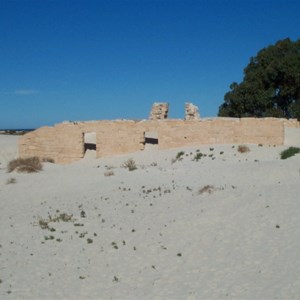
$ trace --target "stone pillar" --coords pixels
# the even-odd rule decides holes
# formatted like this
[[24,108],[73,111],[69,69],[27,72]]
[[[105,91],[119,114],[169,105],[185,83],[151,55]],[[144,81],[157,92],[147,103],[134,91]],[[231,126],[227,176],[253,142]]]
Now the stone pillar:
[[151,120],[160,120],[167,119],[168,115],[168,111],[169,105],[168,103],[154,103],[151,110],[149,118]]
[[193,103],[185,103],[185,120],[199,120],[200,118],[199,110],[197,106],[192,104]]

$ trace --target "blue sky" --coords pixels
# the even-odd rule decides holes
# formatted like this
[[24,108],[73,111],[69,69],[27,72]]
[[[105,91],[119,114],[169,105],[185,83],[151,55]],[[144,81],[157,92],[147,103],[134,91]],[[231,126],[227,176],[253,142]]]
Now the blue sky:
[[248,63],[251,56],[255,56],[259,50],[277,41],[288,37],[294,40],[300,39],[300,0],[240,0],[236,1],[148,0],[81,0],[77,1],[53,0],[0,0],[0,128],[34,128],[69,120],[132,119],[143,119],[148,117],[153,102],[169,102],[170,106],[169,118],[184,118],[184,103],[189,101],[199,106],[202,117],[212,117],[217,115],[218,107],[223,103],[224,95],[233,81],[240,82],[243,77],[243,70]]

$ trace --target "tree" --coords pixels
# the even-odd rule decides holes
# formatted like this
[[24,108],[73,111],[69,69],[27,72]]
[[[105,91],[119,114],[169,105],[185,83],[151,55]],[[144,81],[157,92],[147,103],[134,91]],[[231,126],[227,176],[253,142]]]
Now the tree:
[[259,51],[257,56],[251,58],[250,62],[244,70],[244,76],[243,81],[239,84],[235,82],[230,85],[230,91],[225,94],[224,98],[224,102],[219,108],[218,116],[231,117],[273,117],[296,118],[300,121],[300,39],[294,42],[288,38],[279,41],[274,45],[269,46]]

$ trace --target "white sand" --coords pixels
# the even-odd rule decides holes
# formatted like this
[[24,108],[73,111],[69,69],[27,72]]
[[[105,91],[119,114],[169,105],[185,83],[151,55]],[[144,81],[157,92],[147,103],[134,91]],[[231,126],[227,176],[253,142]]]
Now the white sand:
[[6,135],[1,134],[0,137],[0,168],[4,166],[5,168],[7,164],[7,163],[13,159],[17,158],[18,156],[18,149],[17,144],[19,137],[20,136]]
[[[230,145],[198,146],[201,152],[210,155],[198,161],[192,161],[197,148],[162,151],[152,150],[110,158],[94,160],[88,156],[82,161],[69,165],[44,164],[44,171],[33,174],[6,173],[4,162],[16,154],[16,138],[0,136],[0,208],[1,212],[0,261],[0,299],[300,299],[300,154],[282,161],[278,154],[288,146],[281,147],[250,145],[251,152],[242,154]],[[39,226],[38,221],[61,213],[73,214],[74,222],[52,222],[48,224],[57,231],[52,232]],[[131,156],[137,162],[138,169],[131,172],[119,166]],[[181,150],[188,154],[183,156],[183,160],[171,164],[171,160]],[[215,187],[211,193],[198,194],[199,189],[207,185]],[[113,176],[103,176],[112,167]],[[6,184],[10,178],[16,178],[16,183]],[[44,240],[52,235],[54,240]]]

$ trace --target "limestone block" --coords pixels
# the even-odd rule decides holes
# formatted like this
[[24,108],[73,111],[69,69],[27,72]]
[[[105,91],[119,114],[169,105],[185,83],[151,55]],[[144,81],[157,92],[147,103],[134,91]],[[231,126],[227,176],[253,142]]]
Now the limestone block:
[[199,110],[197,106],[191,103],[185,103],[185,120],[199,120],[200,118]]
[[154,103],[151,110],[149,118],[151,120],[160,120],[167,119],[168,115],[169,105],[168,103]]

